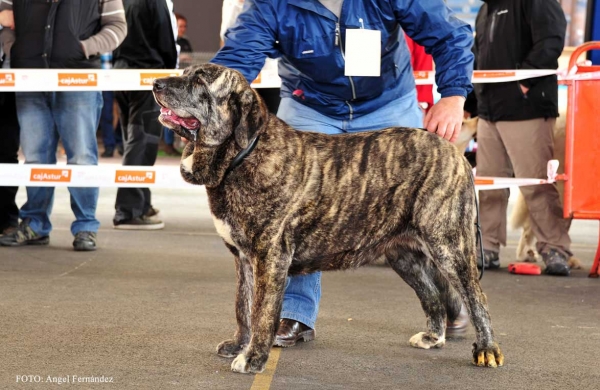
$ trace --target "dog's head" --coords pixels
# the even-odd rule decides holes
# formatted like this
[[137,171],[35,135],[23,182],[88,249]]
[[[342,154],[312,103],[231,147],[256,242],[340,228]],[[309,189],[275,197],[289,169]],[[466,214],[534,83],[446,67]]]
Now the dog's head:
[[267,120],[268,112],[264,104],[242,74],[232,69],[214,64],[203,65],[186,68],[181,76],[155,79],[153,87],[154,98],[161,107],[160,122],[182,137],[205,147],[217,147],[233,136],[240,148],[245,148],[258,131]]

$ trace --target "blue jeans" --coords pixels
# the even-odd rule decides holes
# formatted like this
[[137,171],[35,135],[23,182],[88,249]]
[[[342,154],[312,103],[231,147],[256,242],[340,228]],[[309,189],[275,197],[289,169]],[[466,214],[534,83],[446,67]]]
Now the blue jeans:
[[[98,151],[96,139],[96,133],[103,104],[101,92],[85,92],[17,92],[16,97],[17,114],[21,130],[20,140],[26,163],[33,164],[55,164],[58,141],[61,140],[67,155],[67,163],[74,165],[98,165]],[[20,219],[28,219],[33,231],[42,236],[48,235],[53,227],[50,220],[54,197],[54,187],[27,187],[27,201],[20,210]],[[99,192],[99,188],[68,187],[71,197],[71,207],[76,219],[70,227],[73,235],[81,231],[97,232],[100,224],[95,215]]]
[[[293,127],[299,130],[317,131],[327,134],[336,134],[357,132],[401,126],[410,127],[423,127],[423,115],[417,104],[416,91],[390,103],[367,115],[349,121],[335,120],[321,114],[316,111],[301,104],[291,98],[282,98],[278,111],[277,116]],[[298,321],[314,329],[319,307],[321,292],[321,272],[311,274],[288,277],[287,280],[282,309],[280,317]]]
[[168,128],[167,127],[163,127],[163,136],[164,140],[167,145],[173,145],[174,143],[174,132]]
[[112,150],[116,147],[115,130],[113,124],[113,109],[114,93],[111,91],[102,91],[103,104],[100,121],[100,129],[103,141],[104,148],[108,150]]

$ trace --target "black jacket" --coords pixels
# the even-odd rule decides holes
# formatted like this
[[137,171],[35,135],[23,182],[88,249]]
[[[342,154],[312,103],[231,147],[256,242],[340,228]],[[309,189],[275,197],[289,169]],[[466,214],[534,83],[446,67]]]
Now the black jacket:
[[100,68],[100,59],[97,55],[87,60],[81,42],[95,34],[101,29],[100,4],[98,0],[63,0],[59,1],[25,0],[13,1],[16,39],[11,51],[11,67],[16,68]]
[[[475,70],[507,69],[557,69],[558,59],[563,49],[566,30],[566,19],[560,4],[555,0],[487,0],[480,9],[476,19],[476,34],[474,46],[475,60]],[[502,83],[476,83],[475,88],[478,104],[478,114],[481,118],[491,121],[512,121],[554,117],[558,117],[558,89],[556,76],[547,76],[519,81]],[[526,95],[521,92],[519,82],[530,89]]]
[[124,41],[113,54],[114,68],[156,69],[174,69],[177,62],[177,53],[171,19],[167,5],[164,0],[123,0],[128,28],[128,35]]

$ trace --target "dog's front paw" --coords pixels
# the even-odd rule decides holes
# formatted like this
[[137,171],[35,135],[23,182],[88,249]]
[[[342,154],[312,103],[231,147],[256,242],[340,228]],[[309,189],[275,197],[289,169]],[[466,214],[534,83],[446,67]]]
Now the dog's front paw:
[[236,356],[241,353],[245,345],[241,345],[233,340],[226,340],[222,342],[217,346],[217,354],[222,357],[231,358]]
[[247,357],[245,353],[242,353],[237,356],[232,363],[231,367],[232,371],[242,373],[261,373],[264,371],[266,364],[266,359],[257,356],[253,357]]
[[436,337],[432,335],[425,332],[421,332],[416,334],[410,338],[409,342],[412,347],[425,349],[436,348],[442,348],[445,344],[445,337]]
[[497,344],[495,342],[491,347],[485,348],[479,348],[475,342],[473,345],[473,364],[482,367],[496,367],[503,366],[504,362],[504,357]]

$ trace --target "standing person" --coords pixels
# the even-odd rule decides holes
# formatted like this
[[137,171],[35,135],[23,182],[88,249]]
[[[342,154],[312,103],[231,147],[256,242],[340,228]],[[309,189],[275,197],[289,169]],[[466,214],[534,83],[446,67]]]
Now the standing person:
[[[15,96],[15,92],[2,92],[0,95],[0,127],[0,163],[18,163],[19,135],[19,126],[16,111]],[[0,186],[0,236],[14,232],[18,225],[18,219],[19,211],[16,201],[16,195],[19,187],[4,187]],[[11,30],[14,29],[14,22],[13,13],[10,9],[6,9],[4,4],[0,1],[0,68],[10,68],[10,49],[14,39],[14,35]],[[7,30],[2,32],[3,28]]]
[[[77,2],[59,1],[46,2],[14,1],[15,41],[11,51],[11,68],[53,68],[100,69],[100,53],[114,50],[128,33],[121,0],[81,0]],[[100,91],[79,91],[75,92],[16,92],[16,108],[21,131],[20,141],[26,163],[55,164],[57,145],[60,138],[65,149],[68,164],[81,165],[98,165],[98,153],[96,137],[102,103],[102,97]],[[0,238],[0,246],[47,245],[52,227],[50,218],[54,197],[54,187],[27,187],[27,201],[20,210],[21,223],[16,231]],[[99,189],[69,187],[72,209],[76,219],[71,226],[71,231],[75,238],[73,244],[76,251],[96,250],[96,236],[100,224],[95,215],[96,211]]]
[[[278,117],[297,129],[332,134],[380,129],[393,126],[426,127],[428,131],[450,140],[457,139],[461,127],[465,97],[472,88],[471,81],[473,55],[471,51],[473,36],[470,26],[456,18],[442,0],[415,1],[403,0],[320,0],[289,2],[270,0],[245,0],[243,11],[225,34],[224,45],[211,61],[240,71],[250,82],[256,78],[267,57],[279,58],[278,72],[282,82]],[[321,273],[289,277],[285,292],[280,324],[274,345],[293,346],[299,340],[309,341],[315,338],[315,326],[321,293]],[[424,119],[418,105],[410,58],[403,31],[432,54],[437,65],[436,82],[441,98],[429,111]],[[457,312],[449,313],[451,327],[462,331],[465,320],[456,326]],[[356,50],[353,54],[354,60],[349,59],[348,45]],[[367,59],[365,53],[373,53]]]
[[186,35],[187,29],[187,19],[181,14],[175,13],[177,24],[177,38],[176,42],[180,47],[182,53],[188,53],[193,52],[192,46],[189,40]]
[[[165,0],[124,0],[125,13],[128,26],[128,36],[122,44],[114,53],[114,69],[172,69],[176,66],[177,54],[170,13]],[[119,106],[124,148],[123,165],[153,166],[156,160],[161,134],[162,126],[158,120],[160,110],[154,99],[152,91],[119,91],[115,93],[115,98]],[[156,218],[157,210],[152,207],[150,188],[118,188],[115,207],[116,211],[113,221],[115,229],[135,230],[155,230],[164,228],[164,223]]]
[[[558,113],[558,96],[557,75],[552,75],[512,82],[479,84],[475,87],[478,105],[477,109],[479,118],[477,132],[477,174],[483,176],[506,177],[531,177],[544,178],[547,174],[547,162],[553,158],[553,129]],[[474,49],[478,70],[501,69],[556,69],[563,49],[566,30],[566,19],[560,4],[554,0],[487,0],[482,6],[476,18],[476,39]],[[567,260],[571,255],[567,220],[563,219],[563,211],[555,184],[520,187],[531,216],[532,229],[537,239],[537,250],[541,255],[546,266],[545,273],[552,275],[568,276],[570,272]],[[480,192],[480,203],[484,253],[483,265],[487,268],[498,268],[500,246],[506,246],[508,190],[487,190]]]

